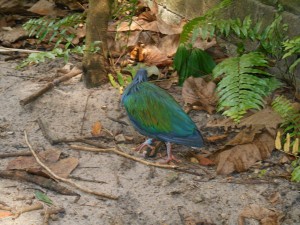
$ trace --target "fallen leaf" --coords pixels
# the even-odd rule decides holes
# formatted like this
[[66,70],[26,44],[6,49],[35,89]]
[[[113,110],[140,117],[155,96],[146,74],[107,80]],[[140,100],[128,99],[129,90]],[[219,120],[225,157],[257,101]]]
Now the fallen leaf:
[[57,16],[63,16],[67,14],[67,12],[59,9],[55,7],[55,3],[47,1],[48,0],[39,0],[39,1],[35,3],[32,7],[28,9],[28,11],[41,15],[48,16],[46,15]]
[[259,221],[261,225],[280,225],[280,220],[284,217],[282,213],[274,210],[272,209],[268,209],[260,206],[256,204],[251,204],[243,209],[239,216],[238,221],[238,225],[245,225],[245,218],[251,218]]
[[159,50],[163,52],[169,57],[173,57],[175,54],[179,45],[180,34],[174,34],[172,35],[167,35],[159,39],[158,46],[157,46]]
[[208,142],[216,142],[221,140],[225,140],[223,139],[227,138],[228,135],[224,134],[220,135],[209,136],[204,139]]
[[282,118],[274,111],[269,107],[267,107],[262,110],[256,112],[242,119],[239,124],[237,124],[232,120],[229,118],[218,120],[212,120],[207,123],[207,127],[222,127],[227,128],[232,127],[236,127],[240,128],[246,126],[252,126],[263,125],[263,126],[268,128],[275,129],[283,122]]
[[268,201],[273,205],[274,205],[278,204],[281,200],[281,194],[279,192],[275,192],[273,193],[269,196]]
[[[77,158],[73,157],[67,157],[69,158],[62,159],[57,162],[47,166],[57,175],[64,178],[67,178],[74,169],[78,166],[79,162],[79,161]],[[47,172],[45,171],[44,171],[45,173]]]
[[9,211],[4,211],[0,210],[0,219],[12,216],[12,213]]
[[258,125],[254,126],[246,127],[239,132],[235,137],[225,144],[225,145],[230,146],[240,145],[249,143],[253,142],[254,139],[257,134],[261,132],[261,131],[264,127],[261,125]]
[[210,81],[211,82],[206,82],[203,78],[199,78],[189,77],[190,78],[186,79],[183,85],[182,92],[182,96],[185,103],[185,104],[196,105],[201,109],[206,111],[210,114],[212,114],[215,109],[215,107],[217,99],[215,92],[216,85],[214,82]]
[[92,136],[97,137],[100,135],[102,129],[102,125],[101,125],[100,121],[98,121],[94,123],[92,127],[92,131],[91,132]]
[[147,46],[142,45],[135,47],[132,52],[131,50],[130,57],[130,58],[135,60],[139,62],[143,62],[148,65],[152,65],[163,66],[171,65],[173,61],[171,60],[173,59],[168,58],[166,54],[160,50],[155,46],[151,46],[149,45]]
[[[59,160],[59,157],[61,153],[61,151],[53,149],[51,150],[47,150],[40,153],[38,153],[39,159],[47,166],[56,174],[62,177],[68,177],[68,176],[77,166],[79,162],[77,158],[75,158],[71,157]],[[43,169],[41,167],[36,161],[36,159],[32,156],[30,157],[19,157],[13,160],[8,163],[7,170],[24,170],[31,173],[48,177],[47,172]]]
[[192,157],[195,157],[198,161],[200,165],[205,166],[211,166],[216,164],[211,160],[207,158],[202,155],[198,154],[196,154]]
[[35,197],[39,200],[49,205],[53,205],[53,202],[47,195],[40,191],[35,191]]
[[274,148],[274,134],[270,134],[266,128],[263,132],[255,137],[252,143],[238,145],[231,147],[227,147],[215,153],[210,157],[217,165],[217,174],[229,174],[235,171],[240,172],[246,171],[249,168],[256,162],[265,159],[269,157]]

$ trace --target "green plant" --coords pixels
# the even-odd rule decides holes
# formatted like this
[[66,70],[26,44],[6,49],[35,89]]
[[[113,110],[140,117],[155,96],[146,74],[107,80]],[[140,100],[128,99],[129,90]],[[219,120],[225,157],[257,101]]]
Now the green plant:
[[191,35],[195,29],[196,28],[200,26],[201,24],[206,23],[210,20],[217,16],[215,15],[229,6],[230,6],[232,2],[232,0],[224,0],[218,4],[214,7],[207,11],[204,16],[194,18],[184,25],[183,30],[180,37],[180,41],[181,43],[185,43],[190,39]]
[[85,45],[80,46],[76,46],[75,48],[70,49],[54,48],[53,50],[45,52],[40,52],[28,54],[30,55],[18,65],[17,68],[18,69],[25,67],[32,64],[37,64],[43,62],[47,59],[54,59],[57,57],[63,57],[66,63],[69,59],[70,54],[75,53],[73,54],[83,55],[85,51],[96,52],[100,50],[99,46],[99,42],[95,42],[88,48],[87,49]]
[[72,40],[76,37],[75,30],[79,25],[85,21],[86,15],[82,13],[76,13],[67,16],[61,19],[55,18],[44,17],[37,19],[32,19],[26,22],[22,27],[29,32],[29,36],[34,36],[33,35],[41,41],[48,39],[48,42],[55,40],[55,44],[54,48],[56,48],[59,44],[64,43],[66,49],[68,49],[70,45],[73,45]]
[[283,119],[284,120],[281,126],[284,130],[284,134],[285,134],[289,133],[291,138],[293,137],[296,138],[300,138],[300,112],[294,108],[292,104],[289,100],[282,96],[278,96],[272,103],[272,107]]
[[299,159],[293,161],[292,164],[292,165],[294,168],[291,174],[292,177],[291,178],[292,181],[296,182],[300,182],[300,158],[297,158]]
[[178,48],[174,58],[174,67],[177,71],[179,75],[179,85],[183,84],[184,80],[190,76],[196,77],[200,77],[212,73],[212,71],[216,64],[210,55],[204,51],[200,49],[196,48],[192,48],[191,46],[187,47],[183,44],[181,44]]
[[280,85],[279,81],[266,72],[262,68],[268,67],[268,62],[262,54],[257,52],[250,52],[252,53],[245,54],[240,57],[234,57],[226,59],[215,67],[213,71],[213,77],[216,78],[224,75],[223,79],[218,84],[217,91],[219,98],[218,107],[218,111],[223,111],[223,115],[229,116],[231,118],[237,123],[249,109],[260,109],[264,106],[263,98],[269,94]]
[[[47,59],[53,59],[57,57],[63,57],[66,62],[69,60],[70,54],[74,54],[83,55],[87,51],[92,52],[96,52],[100,50],[100,42],[94,42],[87,48],[84,44],[75,46],[72,42],[76,36],[76,29],[79,25],[85,21],[86,15],[83,13],[76,13],[67,16],[61,19],[55,18],[44,17],[37,19],[32,19],[28,21],[23,25],[24,29],[28,31],[29,36],[34,36],[40,41],[38,42],[46,41],[49,43],[55,40],[55,45],[51,51],[45,52],[32,53],[16,68],[21,68],[31,64],[37,64],[43,62]],[[57,47],[62,44],[65,46],[63,48]]]
[[[283,42],[284,51],[287,52],[283,55],[283,59],[289,57],[293,55],[300,54],[300,36],[297,36],[290,40]],[[289,68],[289,72],[293,73],[296,68],[296,67],[300,62],[300,58],[299,58],[295,60]]]
[[116,20],[117,19],[121,21],[129,21],[131,24],[133,16],[135,15],[139,8],[139,0],[124,0],[122,1],[114,1],[114,3],[112,7],[112,18]]

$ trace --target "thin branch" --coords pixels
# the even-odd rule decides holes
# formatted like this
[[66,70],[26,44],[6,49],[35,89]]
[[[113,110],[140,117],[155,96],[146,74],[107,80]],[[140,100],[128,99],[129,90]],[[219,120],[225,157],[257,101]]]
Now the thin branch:
[[0,155],[0,159],[3,158],[13,157],[26,156],[32,156],[32,153],[29,151],[18,151],[20,152],[5,153],[1,153]]
[[70,149],[71,148],[75,150],[87,151],[94,152],[102,152],[104,153],[111,152],[124,157],[138,162],[148,166],[152,166],[160,168],[171,169],[175,169],[179,167],[175,165],[169,165],[154,163],[138,158],[130,155],[115,148],[103,148],[105,149],[90,147],[74,145],[70,145]]
[[86,193],[87,193],[114,200],[117,200],[118,198],[118,197],[111,195],[99,192],[94,191],[83,187],[76,183],[68,179],[60,177],[54,173],[44,164],[41,161],[38,157],[36,153],[33,149],[31,145],[28,140],[27,133],[24,129],[24,131],[25,139],[26,143],[39,165],[43,168],[53,177],[58,180],[74,187]]
[[31,53],[40,53],[44,51],[31,50],[23,49],[10,48],[2,47],[1,45],[0,50],[0,52],[16,52]]

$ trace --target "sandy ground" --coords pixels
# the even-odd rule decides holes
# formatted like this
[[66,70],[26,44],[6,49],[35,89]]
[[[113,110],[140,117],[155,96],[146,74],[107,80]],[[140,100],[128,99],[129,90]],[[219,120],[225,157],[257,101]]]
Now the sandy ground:
[[[277,178],[261,183],[243,183],[244,178],[250,176],[251,172],[233,175],[232,180],[237,182],[229,183],[227,177],[217,175],[213,180],[200,168],[186,161],[186,165],[193,168],[199,175],[197,176],[190,174],[146,166],[122,157],[108,153],[98,154],[87,152],[78,152],[70,149],[67,144],[51,146],[42,133],[36,120],[41,117],[48,125],[49,130],[59,137],[69,137],[78,136],[81,129],[87,97],[90,95],[82,131],[85,136],[90,134],[92,124],[99,120],[103,127],[115,135],[122,133],[134,137],[136,142],[143,139],[131,127],[113,121],[107,117],[118,118],[124,114],[124,110],[120,107],[118,91],[107,85],[101,88],[87,90],[77,77],[57,87],[34,102],[24,107],[20,106],[19,100],[30,94],[46,83],[37,81],[42,78],[54,77],[57,69],[62,67],[63,63],[59,61],[52,62],[37,66],[21,71],[15,70],[16,62],[4,62],[1,55],[0,90],[0,127],[5,127],[0,138],[0,153],[28,150],[22,131],[26,130],[33,148],[39,151],[56,148],[68,155],[79,158],[79,166],[73,171],[72,175],[98,181],[103,183],[75,181],[86,187],[119,196],[118,201],[98,199],[94,196],[82,193],[78,202],[74,203],[75,197],[62,195],[42,188],[34,184],[0,178],[0,202],[13,207],[20,207],[30,204],[31,200],[18,200],[24,197],[31,197],[36,189],[40,189],[46,192],[56,205],[64,207],[66,211],[57,221],[51,221],[50,224],[58,225],[79,224],[93,225],[100,224],[106,225],[115,224],[146,225],[155,224],[178,225],[187,223],[183,221],[183,216],[192,218],[199,224],[209,224],[200,222],[209,222],[219,225],[233,225],[237,224],[239,213],[250,204],[255,204],[282,212],[284,216],[282,224],[286,225],[295,224],[300,224],[300,199],[299,186]],[[43,217],[38,210],[22,214],[19,218],[14,220],[10,218],[0,219],[0,225],[21,225],[42,224]],[[205,121],[203,113],[195,112],[191,115],[201,129]],[[120,145],[124,151],[130,152],[136,156],[143,157],[138,153],[131,151],[135,144],[125,143]],[[277,191],[281,196],[276,204],[272,204],[268,199]],[[5,169],[11,158],[0,159],[0,169]],[[180,151],[187,148],[180,146],[175,146],[175,155],[180,156]],[[245,224],[252,225],[259,224],[255,219],[248,219]],[[113,141],[99,140],[103,143],[110,146],[114,145]],[[205,168],[211,175],[215,176],[214,168]],[[122,121],[128,122],[125,116]]]

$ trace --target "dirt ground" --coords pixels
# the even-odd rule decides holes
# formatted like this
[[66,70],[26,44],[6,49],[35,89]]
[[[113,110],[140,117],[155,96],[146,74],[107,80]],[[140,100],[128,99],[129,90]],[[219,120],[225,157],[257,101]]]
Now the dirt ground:
[[[53,200],[54,204],[65,208],[66,212],[55,221],[50,221],[52,225],[86,224],[121,225],[125,224],[136,225],[162,224],[166,225],[195,224],[235,225],[242,210],[251,204],[256,204],[260,206],[282,212],[284,216],[281,225],[300,225],[300,196],[299,185],[293,184],[284,179],[276,178],[270,179],[266,182],[246,182],[247,178],[253,176],[253,171],[232,175],[230,180],[227,176],[215,176],[215,168],[205,168],[209,175],[201,167],[183,160],[183,164],[194,170],[198,175],[150,167],[128,159],[109,153],[98,154],[71,150],[67,144],[63,144],[52,146],[45,138],[37,122],[37,118],[42,118],[48,125],[48,129],[58,137],[70,137],[78,136],[82,129],[83,135],[90,135],[92,125],[97,121],[101,122],[102,126],[114,135],[122,133],[134,137],[135,142],[119,144],[123,150],[136,156],[143,156],[131,150],[137,142],[143,140],[130,126],[112,120],[111,118],[119,118],[129,124],[124,112],[120,104],[120,96],[117,90],[108,85],[95,89],[86,89],[78,76],[52,90],[34,102],[24,107],[20,106],[19,101],[45,84],[41,79],[55,76],[57,70],[63,66],[63,61],[55,61],[39,65],[20,71],[15,70],[16,62],[5,62],[1,55],[0,90],[0,125],[2,129],[0,139],[0,153],[28,150],[24,137],[23,130],[27,131],[30,142],[35,150],[40,151],[56,148],[61,150],[65,154],[79,158],[79,166],[73,171],[71,175],[102,182],[75,181],[91,189],[119,196],[118,201],[98,199],[94,196],[79,192],[81,196],[78,202],[74,203],[76,197],[63,195],[42,188],[34,184],[30,183],[0,178],[0,203],[4,203],[12,207],[21,207],[31,203],[30,197],[34,195],[36,189],[43,190]],[[38,210],[25,213],[15,220],[8,218],[0,219],[0,225],[30,225],[42,224],[43,217]],[[192,112],[192,118],[201,129],[206,123],[207,117],[204,113]],[[190,150],[182,146],[175,146],[174,152],[179,158]],[[4,170],[12,158],[0,159],[0,169]],[[114,146],[114,141],[106,139],[98,141],[109,146]],[[279,200],[272,204],[270,199],[275,193],[279,193]],[[252,225],[260,224],[257,220],[247,219],[245,224]],[[179,88],[174,88],[171,93],[178,93]],[[83,120],[86,103],[87,105],[85,119]],[[188,223],[190,217],[196,223]]]

